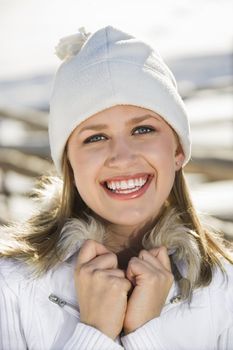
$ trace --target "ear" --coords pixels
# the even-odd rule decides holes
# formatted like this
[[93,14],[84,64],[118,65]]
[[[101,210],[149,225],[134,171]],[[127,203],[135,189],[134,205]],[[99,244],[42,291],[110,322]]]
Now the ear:
[[180,169],[182,166],[184,162],[185,156],[182,148],[180,144],[181,143],[179,143],[176,150],[175,155],[175,159],[174,157],[175,163],[175,169],[176,171],[180,170]]

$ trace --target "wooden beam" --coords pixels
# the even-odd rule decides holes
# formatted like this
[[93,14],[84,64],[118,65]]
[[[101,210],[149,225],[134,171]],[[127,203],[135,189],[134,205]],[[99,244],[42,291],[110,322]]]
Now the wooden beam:
[[10,170],[23,175],[31,177],[35,177],[39,176],[48,171],[52,170],[52,163],[48,160],[40,158],[36,156],[30,155],[26,155],[16,150],[10,149],[0,149],[0,166],[5,172]]
[[48,128],[48,113],[34,109],[19,107],[15,108],[11,107],[0,107],[0,118],[5,118],[22,122],[32,127],[43,130],[47,130]]
[[188,173],[200,173],[205,175],[208,179],[212,181],[233,179],[233,158],[227,158],[229,157],[222,158],[207,156],[197,156],[193,155],[189,163],[186,165],[185,170]]

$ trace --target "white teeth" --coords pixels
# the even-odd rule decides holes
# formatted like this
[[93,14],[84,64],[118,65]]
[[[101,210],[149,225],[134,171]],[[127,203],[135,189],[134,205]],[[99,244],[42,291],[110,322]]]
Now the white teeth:
[[135,187],[135,183],[134,180],[130,179],[132,180],[128,180],[128,186],[126,187],[130,188],[134,188]]
[[120,188],[123,189],[127,189],[128,187],[127,181],[121,181],[120,184]]
[[[118,190],[131,190],[130,192],[133,190],[131,189],[137,190],[144,185],[147,181],[148,177],[144,177],[144,178],[131,179],[127,181],[107,181],[106,183],[108,188],[114,191],[117,190],[118,193]],[[125,191],[124,193],[129,193],[127,192],[129,191]]]
[[111,187],[114,191],[116,188],[116,184],[113,182],[111,182]]
[[138,190],[140,187],[139,188],[137,187],[133,189],[124,190],[124,191],[117,190],[114,192],[119,193],[127,194],[130,193],[137,191],[138,191]]

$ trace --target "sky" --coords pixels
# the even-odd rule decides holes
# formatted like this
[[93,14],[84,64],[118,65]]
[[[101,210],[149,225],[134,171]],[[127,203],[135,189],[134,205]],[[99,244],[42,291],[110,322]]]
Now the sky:
[[112,25],[143,39],[159,50],[164,58],[170,58],[221,52],[231,52],[233,48],[233,26],[232,22],[233,0],[194,0],[142,0],[100,0],[96,1],[88,0],[0,0],[0,43],[1,47],[0,64],[0,80],[4,80],[52,71],[56,69],[59,64],[59,60],[54,53],[54,49],[60,38],[76,32],[78,28],[84,26],[88,32],[92,32],[106,25]]

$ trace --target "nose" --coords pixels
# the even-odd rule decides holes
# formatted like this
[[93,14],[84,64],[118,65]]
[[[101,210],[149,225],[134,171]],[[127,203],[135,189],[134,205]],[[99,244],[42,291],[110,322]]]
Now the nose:
[[133,165],[137,162],[138,156],[137,150],[133,146],[129,141],[124,140],[120,138],[112,142],[109,148],[109,153],[106,159],[105,164],[107,166],[113,168],[120,168],[125,170]]

